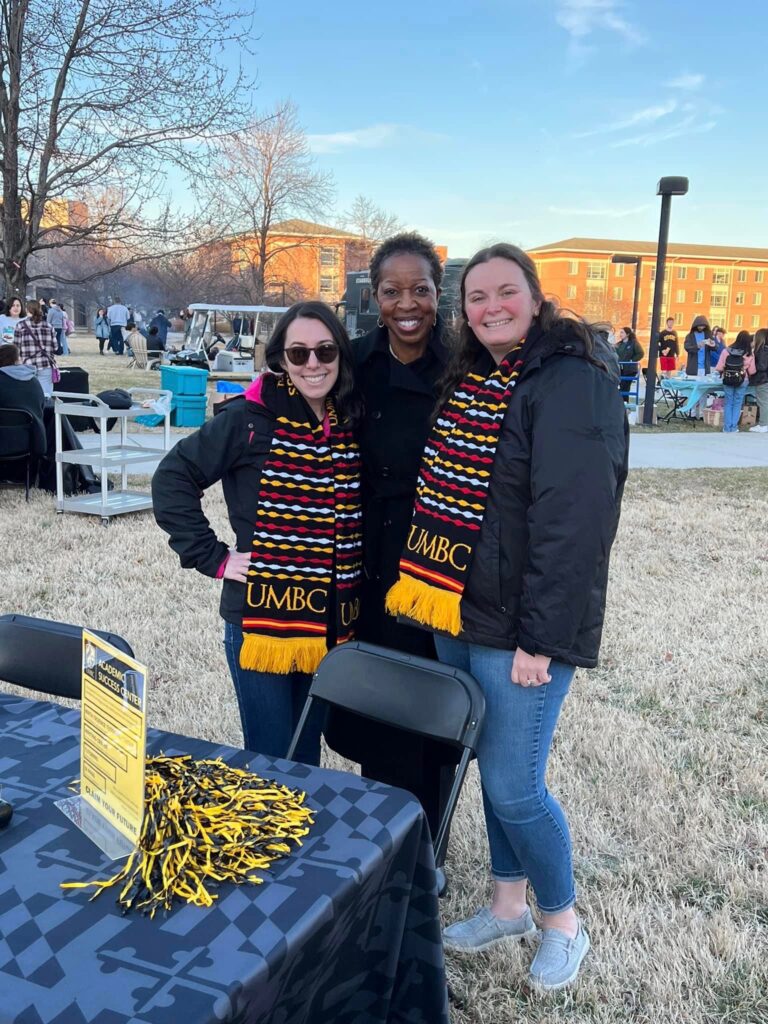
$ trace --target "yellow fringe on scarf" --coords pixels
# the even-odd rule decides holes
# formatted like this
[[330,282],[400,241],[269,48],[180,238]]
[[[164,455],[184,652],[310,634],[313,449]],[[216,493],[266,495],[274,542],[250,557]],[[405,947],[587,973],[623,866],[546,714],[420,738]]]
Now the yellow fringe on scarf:
[[462,629],[460,610],[461,595],[435,587],[401,572],[399,579],[388,592],[386,599],[386,610],[394,615],[402,615],[439,630],[455,636],[459,635]]
[[327,652],[325,637],[309,638],[279,638],[244,632],[240,655],[240,666],[245,669],[282,674],[287,674],[295,670],[312,675]]

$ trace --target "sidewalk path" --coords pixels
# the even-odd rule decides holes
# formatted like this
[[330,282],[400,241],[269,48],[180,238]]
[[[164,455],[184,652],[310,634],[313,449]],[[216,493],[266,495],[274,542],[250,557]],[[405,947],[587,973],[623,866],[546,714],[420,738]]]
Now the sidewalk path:
[[[768,434],[754,434],[743,432],[736,435],[711,432],[668,433],[648,431],[632,432],[630,444],[630,469],[651,468],[682,469],[693,468],[729,468],[768,467]],[[131,441],[149,448],[163,448],[162,431],[130,433]],[[78,435],[84,447],[99,447],[99,435],[89,432]],[[129,468],[129,474],[150,475],[154,467],[149,463]],[[172,429],[171,434],[173,443],[186,434]],[[110,436],[110,443],[117,444],[117,434],[114,430]]]

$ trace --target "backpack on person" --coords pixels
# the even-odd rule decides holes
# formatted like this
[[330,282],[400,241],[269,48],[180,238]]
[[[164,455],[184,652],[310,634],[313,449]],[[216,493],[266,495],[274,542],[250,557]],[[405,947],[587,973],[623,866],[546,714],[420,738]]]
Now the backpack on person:
[[722,376],[722,382],[724,386],[738,388],[743,384],[746,378],[746,373],[744,363],[744,353],[740,350],[731,349],[729,352],[724,365]]

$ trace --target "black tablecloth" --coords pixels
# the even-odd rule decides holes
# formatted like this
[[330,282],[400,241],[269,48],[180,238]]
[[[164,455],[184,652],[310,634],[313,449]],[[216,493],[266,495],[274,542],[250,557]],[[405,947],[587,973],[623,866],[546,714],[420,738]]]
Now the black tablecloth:
[[115,867],[54,805],[79,773],[79,712],[0,693],[0,785],[15,809],[11,825],[0,833],[0,1024],[221,1024],[384,1024],[447,1024],[448,1012],[431,843],[421,807],[406,793],[347,774],[261,757],[205,742],[151,731],[149,751],[222,758],[306,791],[308,803],[317,811],[315,824],[300,850],[275,864],[263,886],[222,884],[217,902],[209,910],[185,905],[152,920],[136,912],[122,917],[111,889],[89,903],[90,890],[60,890],[59,882],[108,877]]

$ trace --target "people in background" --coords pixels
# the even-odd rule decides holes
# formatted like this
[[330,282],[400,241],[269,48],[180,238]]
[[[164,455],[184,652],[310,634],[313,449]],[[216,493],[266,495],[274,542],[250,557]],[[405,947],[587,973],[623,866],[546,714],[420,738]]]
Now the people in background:
[[27,317],[19,320],[14,331],[14,343],[19,350],[21,361],[25,364],[34,368],[39,382],[46,397],[50,397],[53,392],[54,372],[58,380],[58,368],[56,363],[57,341],[54,327],[43,318],[38,301],[30,300],[27,306]]
[[[385,610],[385,595],[397,578],[399,560],[410,524],[420,462],[437,396],[437,383],[446,368],[448,353],[444,324],[436,312],[442,276],[441,262],[432,242],[418,234],[407,232],[387,239],[375,252],[370,264],[371,287],[380,308],[379,326],[353,342],[357,385],[363,399],[364,413],[359,432],[362,466],[364,565],[358,637],[365,641],[426,658],[435,658],[434,642],[430,632],[401,624]],[[362,775],[411,791],[422,803],[434,838],[448,797],[456,766],[455,750],[437,742],[333,712],[329,717],[326,736],[330,745],[346,757],[361,764]]]
[[149,329],[149,334],[152,334],[152,327],[158,328],[153,336],[153,349],[160,350],[165,350],[167,342],[168,332],[171,326],[171,322],[162,309],[158,309],[150,322]]
[[768,343],[768,329],[761,328],[754,334],[752,353],[755,364],[754,372],[749,378],[749,384],[754,390],[759,410],[759,422],[750,428],[751,432],[768,433]]
[[718,326],[713,328],[711,342],[709,346],[710,366],[714,369],[723,351],[726,347],[726,333],[724,328]]
[[116,355],[122,355],[124,351],[124,330],[127,326],[129,319],[129,313],[128,309],[121,301],[119,296],[115,296],[113,303],[107,308],[107,315],[110,325],[110,338],[108,348],[112,350]]
[[644,356],[644,350],[638,341],[632,327],[626,326],[619,329],[618,336],[615,346],[615,353],[619,362],[621,374],[620,389],[624,402],[628,402],[630,390],[639,375],[639,362]]
[[0,407],[4,408],[21,409],[30,413],[35,421],[32,455],[42,455],[46,449],[46,436],[43,418],[45,397],[34,366],[22,364],[19,349],[16,344],[12,342],[0,345]]
[[[237,697],[246,748],[280,758],[285,755],[307,696],[313,672],[328,649],[351,638],[359,612],[358,584],[361,572],[361,536],[358,451],[353,433],[359,414],[350,343],[342,324],[329,307],[316,301],[294,304],[279,320],[264,353],[270,371],[259,376],[246,393],[220,406],[222,411],[195,433],[180,440],[155,471],[152,484],[155,515],[184,566],[223,581],[220,610],[225,622],[225,649]],[[220,480],[236,544],[233,549],[217,537],[200,504],[204,491]],[[295,756],[306,763],[318,764],[323,712],[317,703],[314,714]]]
[[65,315],[62,306],[57,302],[51,299],[46,319],[47,323],[54,329],[56,341],[56,355],[63,355],[68,354],[69,350],[65,329]]
[[594,667],[600,645],[611,547],[615,536],[628,462],[628,425],[615,377],[597,357],[595,337],[583,321],[563,315],[544,297],[533,259],[513,245],[497,244],[478,252],[464,267],[460,288],[462,314],[458,347],[445,375],[436,421],[426,445],[417,488],[415,509],[400,564],[399,579],[386,598],[389,610],[434,630],[439,660],[473,674],[485,693],[486,714],[477,749],[494,887],[491,905],[444,930],[446,948],[475,953],[501,942],[535,936],[537,930],[527,903],[527,887],[535,894],[542,925],[541,942],[529,970],[535,987],[556,990],[574,981],[590,943],[577,914],[571,840],[565,813],[546,783],[546,765],[558,718],[577,666]]
[[13,297],[9,301],[0,318],[0,343],[9,343],[13,342],[15,328],[21,318],[25,316],[24,307],[19,297]]
[[143,339],[142,335],[134,321],[129,320],[126,326],[127,333],[124,339],[124,346],[127,350],[129,356],[134,359],[134,352],[137,340],[138,338],[140,344]]
[[98,342],[100,355],[105,355],[104,350],[105,344],[108,340],[110,336],[110,324],[105,307],[99,307],[94,318],[94,332]]
[[752,337],[748,331],[742,329],[731,346],[723,349],[715,369],[722,377],[724,400],[723,433],[738,433],[738,424],[750,377],[756,374],[755,360],[752,351]]
[[686,375],[691,376],[704,375],[709,373],[716,365],[711,360],[711,355],[716,346],[709,323],[706,317],[698,314],[693,321],[689,332],[684,340],[684,349],[687,354],[686,369]]
[[659,360],[661,375],[667,377],[671,376],[677,371],[677,360],[679,353],[678,335],[674,327],[674,318],[669,317],[666,321],[665,328],[659,333],[658,345]]

